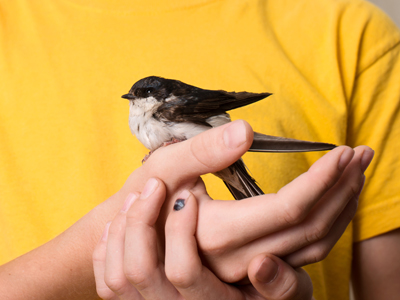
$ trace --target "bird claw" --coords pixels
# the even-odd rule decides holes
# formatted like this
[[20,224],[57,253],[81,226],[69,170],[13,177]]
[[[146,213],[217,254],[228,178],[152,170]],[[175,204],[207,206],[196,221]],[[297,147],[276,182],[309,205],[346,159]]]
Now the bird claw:
[[176,143],[183,141],[185,140],[181,140],[174,138],[173,137],[170,141],[166,142],[163,143],[161,147],[163,147]]
[[155,150],[152,151],[150,151],[149,154],[145,155],[145,156],[142,160],[142,164],[144,164],[144,161],[145,163],[150,156]]

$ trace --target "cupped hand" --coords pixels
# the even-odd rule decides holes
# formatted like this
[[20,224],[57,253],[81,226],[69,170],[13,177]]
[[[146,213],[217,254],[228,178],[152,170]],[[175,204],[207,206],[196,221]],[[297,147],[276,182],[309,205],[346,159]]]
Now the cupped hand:
[[[163,236],[163,228],[168,215],[171,211],[174,201],[183,189],[191,190],[198,200],[199,206],[199,214],[196,235],[198,244],[204,263],[221,279],[227,282],[236,282],[246,277],[248,266],[252,258],[261,253],[268,253],[285,258],[288,263],[295,267],[322,260],[341,236],[356,211],[358,196],[364,181],[364,172],[373,157],[373,152],[370,148],[363,146],[353,149],[343,146],[330,151],[313,165],[309,170],[284,187],[276,194],[263,195],[238,201],[214,201],[208,196],[199,176],[203,174],[220,170],[228,166],[238,159],[251,146],[253,133],[251,128],[245,121],[237,121],[209,130],[189,140],[161,148],[154,152],[142,167],[133,172],[122,189],[117,193],[118,197],[126,197],[129,193],[142,191],[147,178],[156,177],[165,182],[167,199],[156,225],[161,245]],[[160,257],[164,254],[161,246]]]
[[309,170],[281,189],[278,193],[259,196],[238,201],[211,201],[202,196],[204,203],[200,203],[200,209],[197,236],[198,241],[204,261],[220,278],[227,282],[235,282],[245,275],[247,266],[251,258],[260,253],[267,252],[283,258],[293,267],[299,267],[320,261],[325,258],[339,239],[354,216],[357,208],[358,200],[365,179],[364,172],[373,156],[373,151],[366,147],[358,147],[353,150],[347,147],[338,147],[317,161]]
[[161,258],[157,249],[161,246],[157,238],[156,220],[163,204],[166,192],[164,184],[160,180],[150,179],[141,195],[137,194],[130,194],[127,198],[123,207],[111,223],[106,226],[103,236],[96,247],[93,257],[94,268],[97,290],[100,297],[106,300],[127,299],[184,299],[188,300],[213,299],[230,299],[234,300],[255,299],[259,300],[264,299],[312,299],[312,283],[306,272],[300,268],[294,269],[286,263],[273,255],[259,254],[250,261],[248,272],[251,283],[243,285],[234,286],[223,282],[212,273],[208,268],[203,265],[198,253],[196,234],[198,211],[198,206],[195,196],[187,190],[183,190],[175,203],[174,208],[168,216],[165,229],[166,246],[165,259]]

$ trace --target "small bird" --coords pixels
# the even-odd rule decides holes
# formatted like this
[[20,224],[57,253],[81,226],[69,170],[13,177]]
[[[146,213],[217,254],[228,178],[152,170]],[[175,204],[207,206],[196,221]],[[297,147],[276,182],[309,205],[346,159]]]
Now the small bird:
[[[145,147],[149,149],[151,153],[162,146],[188,139],[211,128],[223,125],[231,121],[228,111],[259,101],[271,95],[270,93],[228,92],[221,90],[208,90],[189,85],[177,80],[167,79],[155,76],[151,76],[139,80],[133,85],[128,94],[121,96],[130,101],[129,125],[131,131]],[[253,152],[302,152],[330,150],[336,147],[332,144],[297,140],[255,133],[253,143],[249,150]],[[246,198],[264,194],[256,182],[248,172],[243,160],[241,158],[229,167],[213,174],[222,179],[236,200],[240,200]]]

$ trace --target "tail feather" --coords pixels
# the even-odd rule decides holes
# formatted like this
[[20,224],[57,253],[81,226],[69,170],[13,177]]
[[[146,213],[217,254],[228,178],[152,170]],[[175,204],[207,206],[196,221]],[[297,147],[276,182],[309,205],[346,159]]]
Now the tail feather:
[[248,151],[253,152],[291,152],[301,152],[322,151],[331,150],[337,146],[333,144],[318,142],[313,142],[294,139],[265,135],[260,133],[254,132],[253,143]]
[[239,183],[242,189],[240,190],[236,188],[231,184],[225,181],[224,182],[230,191],[233,196],[237,200],[241,200],[245,198],[253,197],[256,196],[265,194],[257,184],[253,177],[249,174],[245,165],[241,158],[228,168],[233,172],[236,173]]

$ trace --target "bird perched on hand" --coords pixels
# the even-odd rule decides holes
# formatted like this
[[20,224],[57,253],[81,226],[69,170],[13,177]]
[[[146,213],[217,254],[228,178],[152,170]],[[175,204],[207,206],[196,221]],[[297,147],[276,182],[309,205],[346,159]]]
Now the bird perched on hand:
[[[189,85],[177,80],[172,80],[154,76],[150,76],[137,81],[132,87],[129,92],[121,97],[130,100],[129,125],[132,133],[137,137],[142,144],[152,152],[164,145],[185,140],[211,128],[223,125],[231,121],[228,111],[259,101],[271,95],[270,93],[228,92],[221,90],[208,90]],[[332,144],[304,141],[261,134],[255,132],[253,143],[249,150],[255,152],[301,152],[330,150],[336,147]],[[231,166],[214,174],[222,179],[234,197],[238,200],[264,194],[253,178],[249,174],[243,160],[239,159]]]

